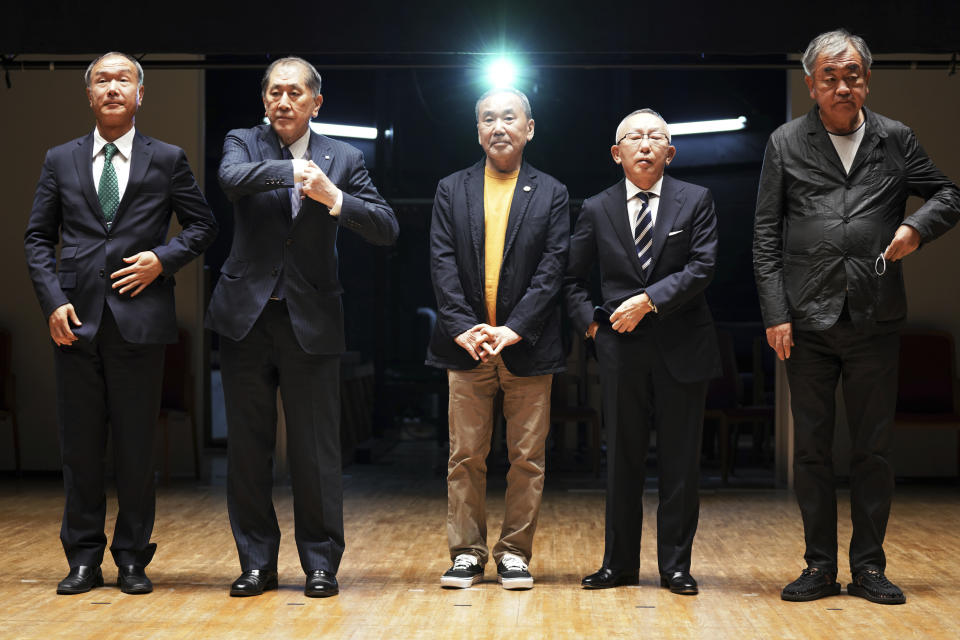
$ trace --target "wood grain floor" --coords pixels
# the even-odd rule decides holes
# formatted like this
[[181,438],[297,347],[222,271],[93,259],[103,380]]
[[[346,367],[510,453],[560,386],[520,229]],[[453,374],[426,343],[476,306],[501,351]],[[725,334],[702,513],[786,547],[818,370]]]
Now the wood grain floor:
[[[580,578],[600,566],[603,536],[603,494],[596,482],[571,476],[549,477],[531,568],[537,584],[530,592],[503,591],[489,565],[485,581],[468,590],[441,590],[438,577],[448,566],[445,536],[445,487],[421,452],[402,444],[386,464],[350,467],[346,484],[346,553],[339,574],[341,595],[323,600],[303,597],[303,579],[293,541],[292,501],[287,487],[276,490],[276,503],[284,536],[280,559],[280,589],[256,598],[229,598],[227,588],[239,570],[227,517],[222,477],[208,486],[178,485],[160,490],[154,539],[159,549],[148,570],[156,589],[150,596],[127,596],[111,585],[79,596],[56,596],[54,587],[67,570],[58,537],[63,495],[57,481],[1,481],[0,490],[0,638],[426,638],[827,638],[960,638],[960,607],[956,584],[960,571],[960,503],[956,484],[899,487],[887,536],[888,575],[908,593],[905,606],[882,606],[844,595],[808,603],[781,602],[779,590],[802,569],[802,535],[798,510],[791,495],[773,490],[705,490],[692,570],[702,587],[699,597],[676,596],[658,586],[654,541],[656,494],[647,492],[640,586],[591,592],[579,588]],[[503,484],[493,481],[489,490],[490,533],[499,531]],[[849,507],[846,493],[841,493],[841,546],[849,540]],[[103,569],[109,585],[116,577],[109,558]],[[849,581],[848,569],[841,553],[841,581]]]

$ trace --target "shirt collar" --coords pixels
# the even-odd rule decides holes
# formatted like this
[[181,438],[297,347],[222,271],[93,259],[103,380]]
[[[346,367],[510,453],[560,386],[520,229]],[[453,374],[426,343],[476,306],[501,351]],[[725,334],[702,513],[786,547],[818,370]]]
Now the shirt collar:
[[298,139],[288,146],[292,159],[303,159],[308,148],[310,136],[310,130],[308,126],[306,133]]
[[[134,137],[136,132],[134,126],[127,132],[112,142],[117,148],[119,153],[124,159],[129,160],[131,156]],[[92,158],[100,154],[103,148],[108,142],[99,133],[96,126],[93,133],[93,149]]]
[[634,184],[627,178],[625,178],[626,188],[626,197],[627,201],[631,200],[638,192],[645,191],[652,194],[657,197],[660,197],[662,186],[663,177],[662,175],[651,188],[644,190]]

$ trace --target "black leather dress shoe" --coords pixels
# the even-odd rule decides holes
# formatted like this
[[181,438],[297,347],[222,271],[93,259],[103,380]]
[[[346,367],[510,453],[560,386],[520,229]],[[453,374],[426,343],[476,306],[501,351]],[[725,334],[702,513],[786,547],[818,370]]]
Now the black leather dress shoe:
[[698,595],[698,586],[696,581],[687,571],[678,571],[666,576],[661,576],[661,586],[669,588],[672,593],[684,595]]
[[146,594],[152,592],[153,588],[152,583],[145,573],[144,568],[133,565],[118,566],[118,579],[117,583],[123,593],[130,594]]
[[307,597],[327,597],[339,594],[339,588],[335,574],[322,570],[315,570],[307,573],[304,592]]
[[601,569],[594,573],[583,578],[581,584],[585,589],[602,589],[630,585],[639,585],[638,571],[633,571],[619,572],[602,566]]
[[260,595],[266,590],[278,589],[278,578],[276,570],[249,570],[243,572],[232,584],[230,590],[230,595],[236,597],[240,597]]
[[85,593],[94,588],[103,586],[104,584],[101,568],[89,566],[78,566],[71,568],[68,574],[63,580],[58,583],[57,590],[57,594],[68,595]]

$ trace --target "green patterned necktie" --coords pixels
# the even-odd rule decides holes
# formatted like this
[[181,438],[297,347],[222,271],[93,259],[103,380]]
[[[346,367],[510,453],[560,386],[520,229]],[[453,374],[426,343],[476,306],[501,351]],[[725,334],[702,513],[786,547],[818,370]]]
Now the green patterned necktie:
[[104,146],[104,164],[99,183],[98,195],[104,217],[108,227],[112,224],[119,204],[119,195],[117,174],[111,160],[118,150],[114,143],[109,143]]

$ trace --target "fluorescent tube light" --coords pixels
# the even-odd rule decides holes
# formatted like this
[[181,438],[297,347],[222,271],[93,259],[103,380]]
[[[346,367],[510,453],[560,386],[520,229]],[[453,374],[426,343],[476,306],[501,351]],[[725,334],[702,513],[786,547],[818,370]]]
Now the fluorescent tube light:
[[741,116],[733,119],[725,119],[679,123],[673,123],[668,126],[671,137],[674,136],[742,130],[746,127],[747,120],[745,116]]

